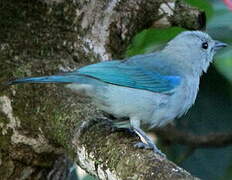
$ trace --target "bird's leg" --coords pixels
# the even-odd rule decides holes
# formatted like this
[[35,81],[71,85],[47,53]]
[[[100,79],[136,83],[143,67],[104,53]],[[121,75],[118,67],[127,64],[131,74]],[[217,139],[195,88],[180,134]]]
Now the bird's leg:
[[160,151],[157,147],[152,141],[145,133],[144,131],[143,131],[139,128],[133,128],[134,132],[139,136],[142,142],[138,142],[133,146],[140,148],[151,149],[155,152],[153,153],[156,153],[162,156],[162,157],[166,157],[166,155]]
[[152,141],[146,134],[142,129],[138,128],[133,128],[134,132],[139,136],[142,142],[137,142],[135,145],[135,147],[148,149],[152,149],[154,152],[155,153],[156,153],[162,156],[162,157],[166,157],[166,155],[160,151],[157,147]]
[[142,142],[137,142],[134,146],[139,148],[152,149],[154,153],[156,153],[163,157],[166,157],[166,155],[160,151],[154,143],[139,126],[140,123],[137,121],[133,121],[133,120],[131,121],[132,129],[140,138]]
[[111,121],[111,126],[113,131],[125,131],[131,134],[132,134],[136,133],[131,129],[130,124],[130,123],[129,119],[116,119],[118,120],[114,119],[116,120]]

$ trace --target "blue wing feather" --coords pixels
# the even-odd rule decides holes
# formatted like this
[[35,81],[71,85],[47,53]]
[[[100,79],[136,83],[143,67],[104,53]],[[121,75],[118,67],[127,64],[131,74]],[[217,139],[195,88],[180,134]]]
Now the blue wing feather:
[[181,79],[180,76],[172,76],[162,75],[158,73],[149,71],[140,67],[137,65],[129,65],[125,63],[122,62],[124,61],[106,61],[108,62],[104,62],[96,64],[86,66],[75,71],[69,74],[76,74],[88,76],[101,80],[101,81],[117,85],[133,88],[147,90],[154,92],[163,93],[169,92],[175,88],[181,83]]
[[9,84],[26,83],[52,83],[50,82],[59,83],[80,83],[84,80],[83,76],[86,76],[100,80],[104,82],[127,87],[146,90],[154,92],[163,93],[171,93],[173,89],[175,89],[181,82],[180,76],[174,76],[162,75],[156,72],[146,68],[140,63],[130,63],[123,61],[106,61],[108,62],[103,62],[96,64],[89,65],[72,72],[62,74],[62,75],[49,76],[39,77],[33,77],[20,79],[9,82]]

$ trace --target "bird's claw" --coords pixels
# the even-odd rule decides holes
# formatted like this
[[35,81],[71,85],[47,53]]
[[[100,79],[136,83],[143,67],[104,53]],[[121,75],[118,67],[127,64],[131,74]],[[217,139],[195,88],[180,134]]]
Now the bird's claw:
[[152,149],[149,145],[142,142],[138,142],[134,144],[134,147],[144,149]]
[[166,155],[159,150],[154,144],[147,144],[142,142],[138,142],[134,144],[134,147],[139,148],[145,149],[149,149],[154,150],[152,151],[156,154],[159,154],[161,157],[166,158]]

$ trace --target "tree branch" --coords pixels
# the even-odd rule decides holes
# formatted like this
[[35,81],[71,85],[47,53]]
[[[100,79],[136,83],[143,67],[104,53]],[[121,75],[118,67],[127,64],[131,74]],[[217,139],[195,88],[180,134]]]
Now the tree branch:
[[112,179],[180,179],[198,179],[193,177],[187,172],[173,163],[166,159],[154,154],[152,151],[141,149],[133,148],[133,144],[140,140],[136,137],[132,137],[131,135],[124,132],[111,132],[109,127],[101,124],[102,123],[97,123],[91,126],[88,130],[81,134],[82,133],[77,132],[72,142],[75,144],[77,155],[77,160],[78,164],[88,172],[95,175],[100,179],[108,179],[109,177]]

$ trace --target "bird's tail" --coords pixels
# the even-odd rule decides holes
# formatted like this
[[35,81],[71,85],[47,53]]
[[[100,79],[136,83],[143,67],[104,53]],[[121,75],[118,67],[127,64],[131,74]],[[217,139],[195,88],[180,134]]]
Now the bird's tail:
[[81,76],[73,75],[52,75],[54,76],[49,76],[35,77],[31,77],[18,79],[11,81],[7,82],[8,85],[11,85],[23,83],[69,83],[80,82]]

